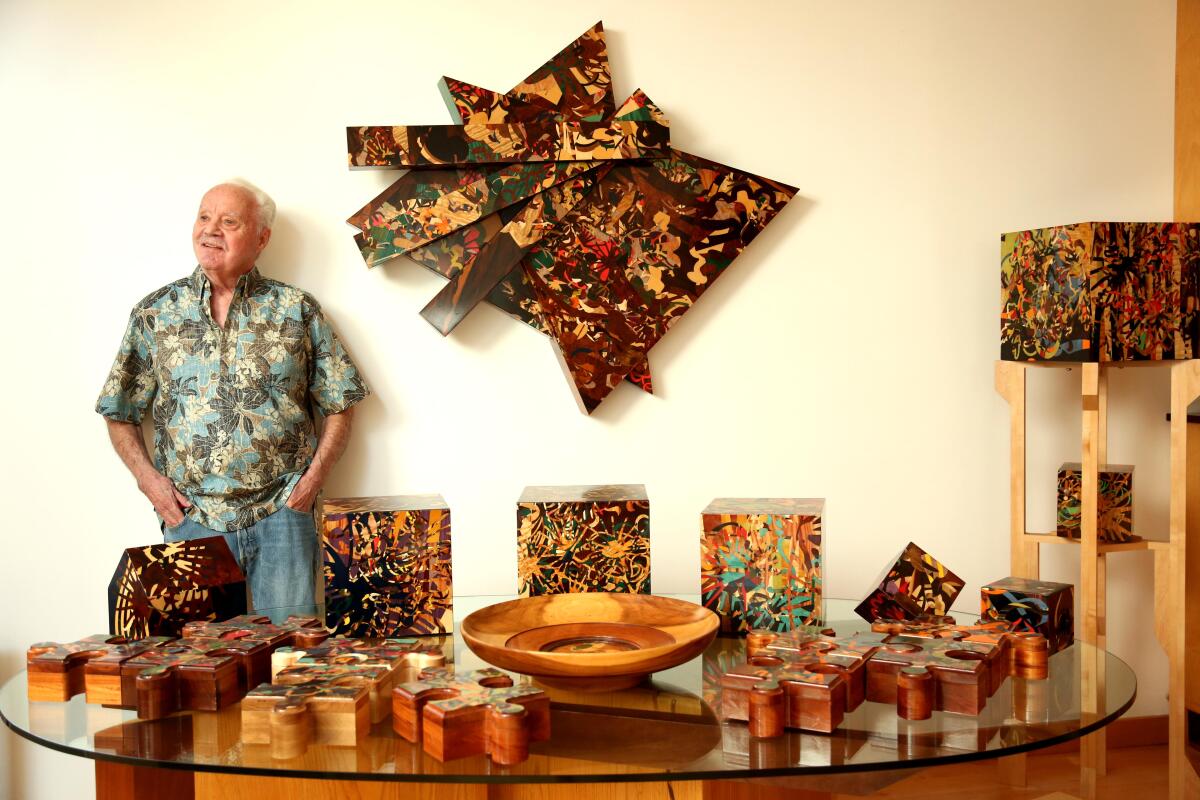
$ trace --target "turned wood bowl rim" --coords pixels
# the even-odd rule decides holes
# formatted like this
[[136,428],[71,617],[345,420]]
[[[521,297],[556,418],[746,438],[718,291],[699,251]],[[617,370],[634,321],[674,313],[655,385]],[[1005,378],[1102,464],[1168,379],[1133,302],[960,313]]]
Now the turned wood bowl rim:
[[[710,610],[689,601],[651,595],[597,592],[544,595],[503,601],[475,611],[462,620],[460,630],[463,640],[475,654],[497,667],[532,676],[587,677],[644,674],[669,668],[695,657],[716,637],[720,619]],[[517,634],[539,627],[577,623],[624,623],[659,630],[672,636],[674,641],[659,646],[600,653],[583,653],[521,649],[508,647],[506,643]],[[584,605],[592,598],[606,598],[589,609],[591,615],[578,619],[563,618],[546,620],[539,625],[523,626],[509,622],[541,606]],[[648,604],[663,612],[676,611],[677,620],[652,624],[637,621],[636,615],[627,618],[621,613],[627,608]]]

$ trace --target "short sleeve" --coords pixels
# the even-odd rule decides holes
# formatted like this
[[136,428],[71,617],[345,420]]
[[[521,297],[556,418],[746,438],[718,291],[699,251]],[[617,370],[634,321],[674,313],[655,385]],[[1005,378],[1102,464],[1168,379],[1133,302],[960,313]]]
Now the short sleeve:
[[342,412],[364,399],[370,392],[359,372],[318,305],[313,300],[308,315],[308,333],[312,347],[312,354],[309,392],[317,409],[325,416]]
[[96,411],[104,417],[117,421],[139,424],[157,389],[157,382],[152,364],[152,346],[145,327],[144,318],[136,308],[131,316],[117,355],[96,404]]

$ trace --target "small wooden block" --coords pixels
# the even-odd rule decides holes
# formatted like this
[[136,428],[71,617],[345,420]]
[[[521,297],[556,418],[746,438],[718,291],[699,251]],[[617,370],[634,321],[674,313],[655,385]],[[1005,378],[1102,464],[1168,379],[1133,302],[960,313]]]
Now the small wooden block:
[[412,743],[421,742],[425,752],[441,762],[485,753],[497,764],[516,764],[527,759],[531,743],[548,739],[550,734],[549,699],[540,689],[530,686],[514,686],[511,677],[498,670],[489,668],[456,675],[451,669],[436,668],[424,670],[419,680],[396,687],[393,692],[393,728],[401,736]]
[[[899,636],[891,636],[871,657],[867,665],[867,700],[896,704],[898,691],[897,677],[903,668],[913,666],[925,668],[932,674],[936,685],[934,708],[941,711],[976,716],[981,713],[992,693],[992,677],[994,660],[1001,660],[1002,652],[999,647],[987,643]],[[1006,656],[1001,662],[1007,666]]]
[[[167,641],[169,637],[151,637],[140,640],[131,640],[121,636],[97,634],[71,643],[40,642],[29,647],[27,653],[28,697],[34,701],[66,701],[76,694],[86,691],[88,703],[120,704],[120,663]],[[89,666],[94,661],[99,662],[94,669]]]
[[773,655],[760,655],[724,674],[721,679],[722,694],[721,713],[722,718],[748,721],[752,736],[767,738],[782,735],[784,728],[830,733],[842,722],[846,706],[846,681],[839,672],[816,672],[797,662]]
[[1074,637],[1074,587],[1069,584],[1027,579],[1010,576],[981,587],[981,621],[997,621],[1007,623],[1013,631],[1043,634],[1048,642],[1050,655],[1059,652],[1072,644]]
[[800,665],[812,672],[840,675],[846,683],[845,700],[845,712],[854,711],[866,698],[867,674],[866,665],[871,656],[886,639],[885,635],[862,633],[847,637],[837,637],[832,629],[806,626],[787,632],[752,631],[748,638],[747,653],[752,656],[757,655],[775,656]]
[[[1130,465],[1105,465],[1099,470],[1097,496],[1097,533],[1099,541],[1106,543],[1117,543],[1134,541],[1140,538],[1132,534],[1133,518],[1133,483],[1134,467]],[[1065,463],[1058,469],[1057,488],[1057,517],[1056,534],[1061,537],[1079,539],[1081,535],[1082,467],[1081,463]]]
[[190,637],[167,643],[126,660],[120,665],[121,705],[138,710],[139,719],[157,719],[179,709],[216,711],[237,701],[250,689],[269,677],[270,649],[267,642],[253,639],[208,639]]
[[412,672],[411,678],[415,679],[418,672],[423,669],[443,666],[447,660],[444,650],[445,643],[441,638],[426,639],[404,638],[380,639],[364,639],[341,637],[332,637],[313,647],[281,647],[271,655],[271,669],[272,677],[287,667],[297,664],[335,664],[342,663],[352,666],[371,666],[386,665],[394,669]]
[[721,632],[741,634],[753,629],[786,631],[822,619],[822,570],[821,547],[824,500],[789,498],[774,499],[722,498],[713,500],[702,515],[701,560],[701,603],[721,618]]
[[521,597],[572,592],[616,592],[651,593],[649,520],[649,502],[643,485],[613,485],[609,486],[529,486],[524,490],[517,507],[518,584]]
[[293,758],[304,754],[310,744],[326,744],[338,746],[354,746],[365,738],[370,728],[367,678],[339,671],[326,679],[294,684],[264,684],[250,691],[242,701],[242,741],[248,744],[270,744],[273,757],[279,759]]
[[388,663],[364,664],[366,657],[360,659],[350,656],[337,663],[321,664],[310,664],[298,663],[280,670],[271,681],[276,685],[312,685],[331,682],[341,676],[353,676],[367,690],[369,718],[372,725],[385,720],[391,712],[391,694],[394,684],[394,668]]
[[220,622],[198,621],[185,624],[182,633],[184,638],[219,639],[224,640],[247,639],[265,642],[272,652],[279,647],[288,646],[301,648],[315,646],[330,636],[320,620],[314,617],[291,616],[283,624],[272,624],[268,616],[251,614],[236,617]]
[[885,573],[878,586],[855,609],[855,613],[870,623],[878,619],[914,619],[930,614],[945,615],[964,585],[964,581],[914,543],[910,542],[892,567]]

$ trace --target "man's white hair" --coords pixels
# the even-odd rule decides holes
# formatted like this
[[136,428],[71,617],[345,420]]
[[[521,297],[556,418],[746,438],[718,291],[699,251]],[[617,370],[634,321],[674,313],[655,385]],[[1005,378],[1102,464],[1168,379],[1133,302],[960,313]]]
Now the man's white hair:
[[242,178],[235,177],[223,181],[220,185],[230,185],[239,187],[247,191],[254,197],[258,210],[260,227],[264,229],[272,228],[276,215],[276,205],[273,199],[264,191],[254,184]]

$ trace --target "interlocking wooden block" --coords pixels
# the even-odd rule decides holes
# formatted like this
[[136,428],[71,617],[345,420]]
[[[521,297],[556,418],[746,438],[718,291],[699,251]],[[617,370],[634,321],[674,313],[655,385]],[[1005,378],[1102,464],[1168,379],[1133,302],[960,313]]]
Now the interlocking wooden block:
[[220,620],[247,613],[245,578],[223,537],[215,536],[183,542],[164,543],[125,549],[108,587],[110,633],[140,640],[150,636],[179,636],[185,623],[194,620]]
[[422,742],[424,751],[440,762],[485,753],[498,764],[515,764],[527,759],[531,743],[548,739],[550,734],[549,699],[545,693],[533,686],[514,686],[511,678],[501,671],[489,668],[457,675],[450,669],[435,668],[423,671],[419,680],[396,687],[393,693],[393,727],[400,736],[413,743]]
[[282,624],[273,624],[268,616],[249,614],[218,622],[195,622],[184,624],[182,637],[189,638],[231,640],[246,639],[266,642],[272,652],[277,648],[287,646],[303,648],[318,645],[331,635],[316,617],[291,616]]
[[[1010,675],[1031,678],[1045,678],[1048,674],[1047,655],[1047,642],[1042,634],[1018,631],[1007,621],[980,620],[971,624],[956,624],[951,617],[939,619],[935,618],[910,622],[883,620],[873,623],[872,630],[879,633],[907,637],[940,639],[982,644],[997,648],[998,654],[988,660],[991,665],[991,695]],[[1041,669],[1031,669],[1028,661],[1038,661]]]
[[[941,711],[976,716],[982,711],[994,690],[991,679],[995,660],[1000,660],[1003,654],[1000,648],[987,643],[897,636],[892,636],[873,654],[867,664],[867,700],[896,704],[898,691],[897,678],[903,668],[910,667],[923,668],[932,674],[935,684],[935,709]],[[1007,667],[1007,657],[1003,656],[1003,662]]]
[[846,683],[845,708],[847,712],[855,710],[866,697],[867,679],[866,663],[886,639],[884,634],[860,633],[840,638],[830,629],[813,626],[806,626],[786,632],[754,630],[747,636],[747,654],[751,657],[778,657],[814,672],[840,675]]
[[[1097,500],[1098,508],[1097,533],[1100,541],[1108,543],[1130,542],[1140,538],[1132,534],[1133,504],[1133,477],[1134,467],[1129,465],[1108,465],[1099,471]],[[1064,463],[1058,470],[1057,499],[1057,535],[1066,538],[1079,539],[1081,534],[1082,465],[1077,463]]]
[[120,668],[122,707],[136,708],[140,719],[159,719],[178,710],[218,711],[241,699],[247,691],[269,677],[271,651],[268,642],[251,639],[208,639],[191,637],[169,642],[123,661]]
[[820,621],[822,617],[822,569],[821,548],[823,499],[776,499],[722,498],[714,500],[702,513],[701,564],[701,603],[720,617],[722,632],[742,634],[752,629],[786,630]]
[[1187,223],[1085,222],[1003,234],[1001,242],[1001,359],[1020,361],[1112,361],[1189,359],[1195,356],[1197,314],[1200,310],[1200,225]]
[[292,758],[304,754],[310,744],[326,744],[338,746],[354,746],[366,736],[370,729],[369,678],[362,675],[333,670],[324,678],[293,684],[264,684],[250,691],[242,701],[242,741],[247,744],[270,744],[272,756],[278,759]]
[[390,637],[410,635],[443,634],[452,631],[451,527],[449,510],[441,495],[410,495],[406,496],[341,498],[324,501],[320,512],[325,590],[326,624],[334,634],[358,637]]
[[841,724],[847,705],[847,688],[845,679],[836,671],[817,671],[799,662],[772,655],[754,656],[746,663],[724,674],[721,679],[722,697],[721,714],[723,718],[748,721],[752,736],[767,738],[779,736],[787,728],[830,733]]
[[125,637],[96,634],[71,643],[41,642],[29,647],[27,653],[27,688],[29,701],[66,701],[80,692],[86,692],[88,703],[119,704],[121,699],[120,666],[122,662],[143,652],[169,641],[169,637],[150,637],[140,640],[131,640]]
[[855,613],[869,622],[881,619],[916,619],[929,614],[945,615],[964,585],[964,581],[914,543],[910,542],[892,567],[888,569],[878,586],[855,608]]
[[317,647],[304,649],[282,648],[272,656],[272,682],[280,684],[301,683],[325,678],[337,672],[358,674],[366,678],[369,695],[370,718],[373,724],[383,721],[391,712],[391,693],[394,685],[412,679],[420,669],[443,665],[447,659],[441,648],[413,639],[395,639],[372,642],[338,637],[329,639]]
[[605,486],[528,486],[521,497],[517,506],[518,573],[519,591],[522,596],[576,592],[618,592],[651,593],[650,565],[649,502],[643,485],[609,485]]
[[1074,607],[1073,586],[1069,584],[1027,579],[1010,576],[981,587],[981,621],[1004,621],[1014,630],[1042,634],[1047,640],[1049,653],[1056,653],[1071,645],[1074,639]]

